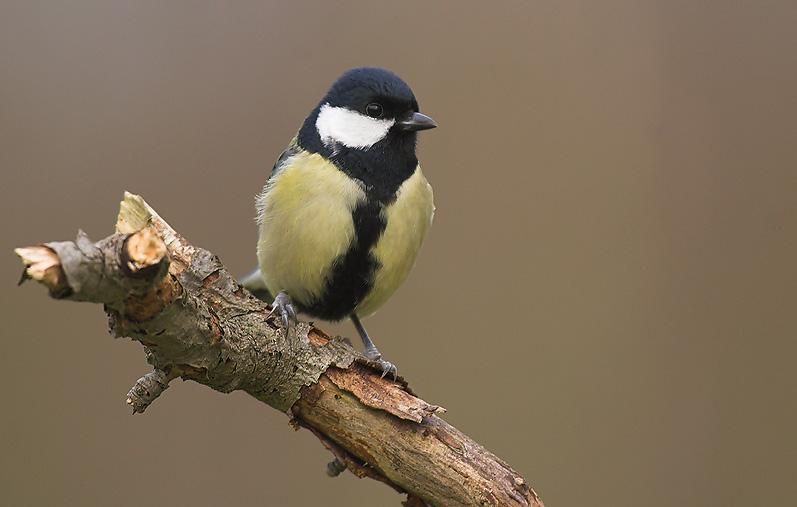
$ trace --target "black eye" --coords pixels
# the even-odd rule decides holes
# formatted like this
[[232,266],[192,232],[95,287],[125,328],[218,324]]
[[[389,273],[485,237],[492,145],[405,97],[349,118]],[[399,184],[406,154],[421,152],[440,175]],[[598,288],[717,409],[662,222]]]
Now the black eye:
[[366,106],[365,111],[367,115],[373,118],[381,118],[384,112],[381,104],[375,103],[370,103]]

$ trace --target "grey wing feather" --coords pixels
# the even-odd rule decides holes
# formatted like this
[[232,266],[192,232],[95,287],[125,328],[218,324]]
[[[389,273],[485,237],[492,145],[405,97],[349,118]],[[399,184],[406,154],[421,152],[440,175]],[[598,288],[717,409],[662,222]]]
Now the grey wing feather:
[[257,211],[256,220],[259,225],[263,223],[265,210],[264,205],[268,190],[276,175],[278,175],[284,168],[288,160],[297,153],[301,151],[296,136],[291,141],[286,149],[282,153],[272,168],[272,172],[267,181],[263,189],[256,197],[255,202]]
[[297,137],[294,137],[290,142],[288,146],[281,154],[278,159],[275,163],[273,167],[271,177],[273,177],[280,172],[284,164],[284,162],[297,153],[301,150],[298,144]]

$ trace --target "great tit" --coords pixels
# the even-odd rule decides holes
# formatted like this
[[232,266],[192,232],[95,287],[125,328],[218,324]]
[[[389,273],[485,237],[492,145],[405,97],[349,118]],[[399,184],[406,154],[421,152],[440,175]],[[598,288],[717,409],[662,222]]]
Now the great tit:
[[434,215],[433,191],[421,170],[416,155],[416,132],[437,127],[433,119],[419,112],[418,103],[410,87],[394,73],[381,68],[356,68],[343,73],[305,120],[298,132],[278,159],[263,190],[256,199],[259,236],[257,247],[259,269],[241,281],[247,287],[273,296],[272,310],[281,315],[286,331],[295,323],[297,311],[332,322],[350,317],[362,340],[366,357],[380,365],[384,375],[396,375],[396,367],[384,359],[360,321],[372,314],[386,302],[404,281],[414,264]]

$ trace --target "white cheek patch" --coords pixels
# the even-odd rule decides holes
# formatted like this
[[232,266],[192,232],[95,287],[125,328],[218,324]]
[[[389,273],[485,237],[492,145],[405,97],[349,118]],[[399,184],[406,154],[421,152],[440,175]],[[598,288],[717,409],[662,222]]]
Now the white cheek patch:
[[388,119],[376,119],[342,107],[333,107],[325,103],[320,109],[316,123],[316,127],[322,142],[329,147],[339,144],[351,148],[367,149],[383,139],[394,124],[396,120]]

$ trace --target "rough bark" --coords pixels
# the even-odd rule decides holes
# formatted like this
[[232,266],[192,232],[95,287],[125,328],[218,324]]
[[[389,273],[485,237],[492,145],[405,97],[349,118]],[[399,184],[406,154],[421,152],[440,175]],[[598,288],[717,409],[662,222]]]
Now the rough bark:
[[80,232],[74,242],[54,242],[15,250],[26,266],[22,281],[31,278],[45,285],[53,298],[104,304],[112,335],[129,337],[141,343],[154,370],[137,381],[126,397],[135,414],[143,412],[177,377],[192,380],[222,392],[241,390],[290,416],[295,427],[309,428],[336,457],[327,470],[334,476],[347,468],[357,476],[377,479],[408,495],[405,505],[468,506],[472,505],[543,506],[527,482],[504,462],[437,416],[444,410],[415,396],[401,377],[396,382],[381,378],[378,370],[341,338],[332,338],[305,322],[287,334],[265,305],[240,286],[211,252],[190,245],[138,196],[125,193],[114,234],[95,243]]

